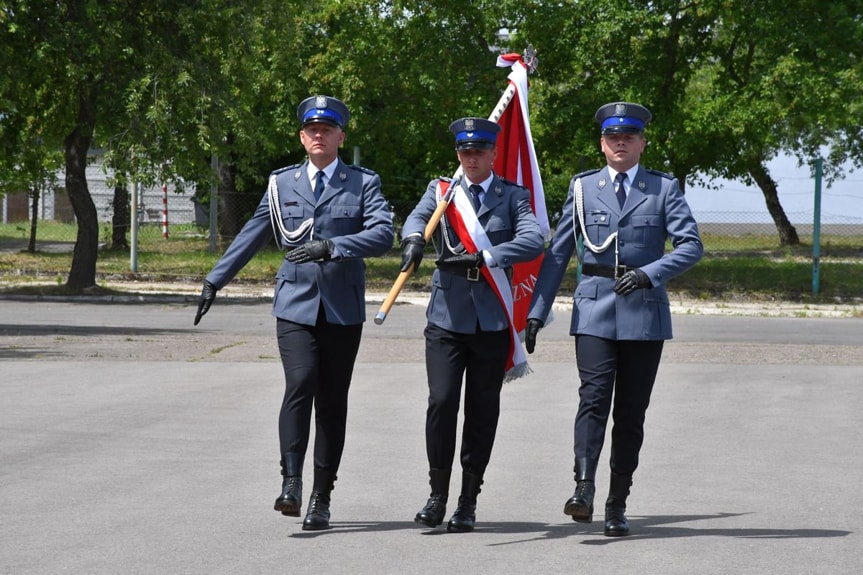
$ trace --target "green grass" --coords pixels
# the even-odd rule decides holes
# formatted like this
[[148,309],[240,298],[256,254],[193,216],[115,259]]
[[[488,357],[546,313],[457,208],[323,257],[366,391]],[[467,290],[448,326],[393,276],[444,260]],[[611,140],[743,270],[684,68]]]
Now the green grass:
[[[781,300],[816,302],[852,301],[863,297],[863,236],[827,236],[822,238],[820,268],[820,290],[817,296],[812,295],[812,244],[780,249],[775,236],[725,236],[704,234],[705,258],[689,272],[672,280],[668,286],[670,291],[697,298]],[[138,231],[137,272],[130,272],[130,255],[128,250],[102,249],[97,260],[97,282],[104,286],[121,279],[199,284],[227,245],[220,245],[215,253],[209,251],[209,243],[204,230],[191,225],[176,225],[171,227],[169,239],[163,239],[160,226],[144,226]],[[75,226],[40,221],[38,231],[37,253],[20,251],[29,236],[29,227],[22,224],[0,224],[0,259],[0,282],[17,287],[36,282],[62,286],[71,266],[72,253],[49,253],[50,242],[75,242]],[[274,249],[266,249],[259,253],[240,273],[234,281],[253,284],[271,284],[282,260],[282,253]],[[367,283],[370,290],[387,291],[399,274],[400,254],[396,248],[384,257],[367,259]],[[405,290],[428,290],[433,269],[430,252],[420,270],[409,279]],[[576,266],[573,260],[561,285],[561,294],[571,293],[576,283]],[[101,237],[108,237],[109,229],[104,224],[100,231]]]

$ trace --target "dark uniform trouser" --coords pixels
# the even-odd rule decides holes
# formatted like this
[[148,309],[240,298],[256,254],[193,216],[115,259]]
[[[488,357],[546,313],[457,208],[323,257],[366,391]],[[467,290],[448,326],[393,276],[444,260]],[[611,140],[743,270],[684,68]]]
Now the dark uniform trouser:
[[593,461],[598,461],[604,441],[606,426],[613,399],[613,421],[610,466],[612,472],[621,475],[632,475],[638,465],[639,453],[644,437],[643,426],[663,347],[663,341],[619,341],[578,334],[575,339],[577,363],[581,384],[579,390],[579,406],[574,425],[574,448],[576,460],[587,458]]
[[327,323],[322,308],[315,326],[308,326],[281,319],[277,319],[277,339],[285,376],[285,392],[279,416],[279,436],[281,453],[293,452],[305,455],[309,441],[311,413],[314,404],[316,430],[314,452],[314,468],[337,472],[344,447],[349,387],[361,337],[362,324],[344,326]]
[[456,333],[428,324],[424,331],[426,342],[426,365],[429,393],[426,421],[426,443],[429,466],[433,469],[451,469],[454,458],[461,387],[463,375],[465,382],[465,401],[461,456],[462,469],[482,476],[490,460],[500,409],[500,395],[510,343],[510,336],[508,330],[467,334]]

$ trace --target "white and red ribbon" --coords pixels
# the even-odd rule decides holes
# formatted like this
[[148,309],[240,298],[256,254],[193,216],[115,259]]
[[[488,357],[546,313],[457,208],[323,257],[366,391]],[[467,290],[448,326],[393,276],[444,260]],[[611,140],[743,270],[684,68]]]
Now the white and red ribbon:
[[[528,104],[528,68],[521,55],[512,53],[499,56],[497,62],[498,67],[512,67],[508,78],[510,83],[515,89],[515,94],[498,121],[501,127],[497,142],[497,153],[494,165],[495,173],[504,178],[522,185],[531,191],[531,205],[544,237],[548,238],[550,229],[545,202],[543,186],[531,133]],[[512,298],[514,302],[513,318],[517,332],[522,333],[526,325],[531,298],[542,261],[542,255],[529,262],[521,262],[513,266],[512,289]],[[550,315],[547,322],[553,320]]]
[[[509,281],[503,269],[499,267],[481,266],[480,271],[492,289],[507,314],[510,334],[510,347],[507,359],[504,381],[510,381],[530,373],[525,353],[513,320],[513,300]],[[479,253],[493,246],[478,219],[468,194],[458,182],[456,188],[446,212],[447,220],[468,253]],[[444,198],[449,182],[439,182],[437,189],[438,198]]]

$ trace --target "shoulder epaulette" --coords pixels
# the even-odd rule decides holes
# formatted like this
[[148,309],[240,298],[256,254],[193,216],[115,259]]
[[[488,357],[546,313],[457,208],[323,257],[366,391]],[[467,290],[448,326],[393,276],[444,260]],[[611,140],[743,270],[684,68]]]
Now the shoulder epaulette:
[[500,178],[502,182],[506,183],[505,184],[523,188],[528,189],[527,187],[522,184],[509,180],[505,178]]
[[580,178],[597,173],[597,172],[601,171],[602,168],[596,168],[598,169],[593,169],[585,171],[575,175],[570,179],[574,180]]
[[294,164],[285,167],[279,168],[271,172],[271,175],[277,175],[286,171],[296,169],[302,166],[302,164]]
[[667,179],[675,179],[673,175],[653,169],[647,169],[646,167],[646,171],[651,174],[660,176]]
[[370,169],[366,168],[362,166],[350,164],[346,164],[349,168],[355,170],[360,171],[368,175],[372,175],[373,176],[378,174],[374,171]]
[[436,179],[449,183],[453,182],[452,178],[442,176]]

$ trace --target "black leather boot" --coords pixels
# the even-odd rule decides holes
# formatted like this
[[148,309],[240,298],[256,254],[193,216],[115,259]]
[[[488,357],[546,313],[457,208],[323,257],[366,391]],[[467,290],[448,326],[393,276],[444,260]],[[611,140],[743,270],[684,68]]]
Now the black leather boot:
[[458,505],[453,515],[450,519],[447,526],[447,531],[461,533],[474,531],[475,522],[475,516],[477,496],[480,492],[480,487],[483,482],[481,477],[483,476],[468,472],[463,472],[462,477],[462,485],[461,494],[458,500]]
[[337,476],[333,472],[320,469],[314,469],[314,477],[313,490],[310,498],[308,510],[303,522],[302,529],[311,531],[328,529],[330,526],[329,522],[330,518],[330,494],[334,487],[334,482]]
[[451,473],[451,469],[430,469],[429,474],[431,491],[430,496],[425,506],[415,516],[414,521],[431,528],[436,527],[442,523],[446,510]]
[[632,483],[632,475],[619,475],[612,472],[610,482],[609,495],[606,502],[605,513],[605,521],[604,534],[607,536],[625,536],[629,534],[630,528],[625,515],[626,505],[626,499],[629,494],[629,489]]
[[281,512],[285,516],[299,517],[302,506],[302,478],[303,456],[298,453],[282,453],[281,470],[283,478],[281,495],[275,499],[274,509]]
[[595,477],[597,466],[597,461],[586,458],[577,458],[574,466],[576,486],[573,496],[564,505],[564,514],[571,516],[574,521],[586,523],[592,522],[594,506],[595,484]]

